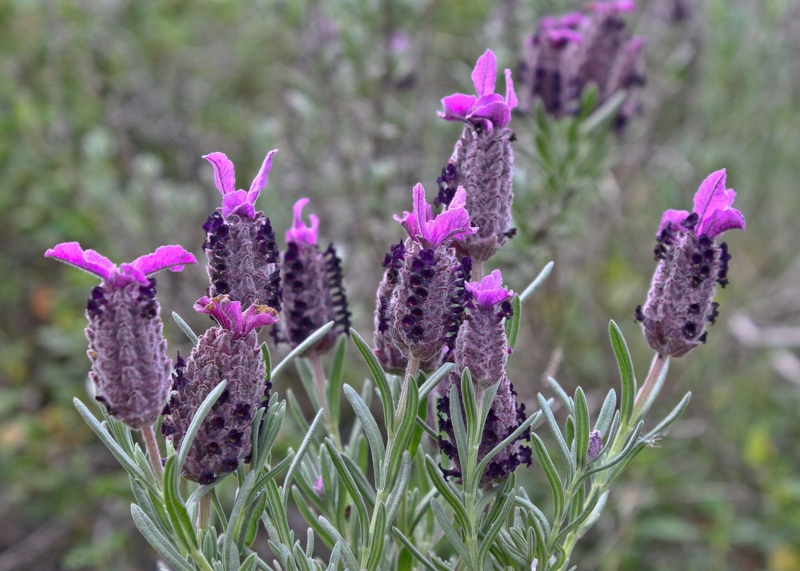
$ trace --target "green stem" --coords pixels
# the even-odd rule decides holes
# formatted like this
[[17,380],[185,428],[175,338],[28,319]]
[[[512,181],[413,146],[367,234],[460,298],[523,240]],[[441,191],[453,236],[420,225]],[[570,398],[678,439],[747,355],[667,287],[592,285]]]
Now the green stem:
[[483,276],[483,262],[477,262],[473,261],[472,265],[471,276],[471,281],[480,281]]
[[652,403],[652,401],[657,395],[661,388],[662,384],[660,381],[662,374],[670,359],[669,357],[657,353],[654,357],[647,377],[635,399],[633,414],[630,423],[635,426],[636,422],[644,417]]
[[[471,563],[469,567],[475,571],[480,571],[479,551],[479,539],[478,535],[480,523],[480,515],[476,509],[478,490],[482,474],[476,474],[479,449],[483,432],[483,425],[480,420],[483,416],[484,394],[482,390],[477,390],[475,394],[475,402],[478,415],[478,426],[468,428],[468,441],[469,447],[467,461],[462,467],[465,476],[464,481],[465,487],[464,491],[465,509],[468,520],[467,540],[466,544],[470,555]],[[464,390],[470,390],[462,385],[462,400]]]
[[207,493],[199,500],[198,513],[198,529],[208,529],[210,523],[211,507],[211,493]]
[[152,425],[146,425],[141,428],[141,431],[150,463],[157,481],[159,484],[163,483],[163,467],[161,463],[161,456],[155,434]]

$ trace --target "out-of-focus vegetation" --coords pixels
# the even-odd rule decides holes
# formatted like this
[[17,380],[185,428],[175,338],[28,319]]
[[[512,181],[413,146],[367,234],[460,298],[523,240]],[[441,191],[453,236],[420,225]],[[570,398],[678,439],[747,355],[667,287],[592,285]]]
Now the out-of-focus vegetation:
[[[435,118],[441,96],[466,89],[472,63],[488,46],[498,54],[499,66],[515,68],[519,46],[539,15],[572,7],[568,2],[504,0],[253,0],[249,1],[11,0],[0,4],[0,262],[4,270],[0,289],[0,492],[0,569],[152,569],[155,556],[129,521],[127,477],[76,414],[70,398],[87,393],[83,301],[95,280],[41,257],[56,242],[74,240],[124,262],[166,243],[181,243],[201,258],[202,222],[219,201],[202,154],[223,150],[237,163],[240,187],[250,182],[267,150],[279,147],[269,186],[258,202],[280,232],[287,226],[293,201],[307,195],[322,220],[322,238],[335,241],[343,253],[355,327],[368,337],[383,251],[402,235],[389,216],[410,207],[410,187],[419,180],[432,192],[460,128]],[[621,138],[608,140],[612,173],[596,180],[531,244],[522,232],[494,261],[511,287],[521,289],[550,258],[557,262],[552,277],[525,310],[522,346],[531,347],[512,359],[515,387],[531,406],[551,373],[571,392],[579,383],[596,401],[617,378],[606,334],[608,318],[620,321],[643,377],[651,354],[632,319],[633,308],[644,300],[654,265],[651,244],[663,209],[686,208],[704,175],[725,165],[749,230],[727,236],[733,255],[730,286],[719,293],[722,314],[706,345],[673,365],[661,403],[665,412],[686,389],[695,393],[690,407],[664,444],[641,455],[611,496],[606,514],[584,540],[574,559],[582,569],[800,570],[800,360],[800,264],[797,223],[800,206],[800,4],[787,0],[649,0],[630,18],[636,32],[647,38],[648,78],[645,113]],[[170,351],[189,349],[168,313],[177,310],[200,330],[206,322],[191,315],[191,304],[207,287],[203,268],[158,277]],[[531,136],[534,120],[517,116],[517,217],[536,220],[560,198],[539,192]],[[535,465],[525,473],[529,495],[545,499],[549,493]],[[352,383],[367,374],[353,364]]]

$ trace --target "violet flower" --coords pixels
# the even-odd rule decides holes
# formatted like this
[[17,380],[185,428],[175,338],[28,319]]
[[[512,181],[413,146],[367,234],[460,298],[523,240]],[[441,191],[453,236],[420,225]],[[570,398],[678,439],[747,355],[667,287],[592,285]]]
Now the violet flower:
[[465,123],[460,140],[456,143],[454,151],[438,180],[439,194],[433,204],[447,206],[460,186],[466,191],[465,205],[478,232],[455,244],[459,256],[469,256],[474,262],[479,264],[489,259],[515,232],[510,227],[511,218],[513,157],[511,143],[516,138],[512,130],[508,128],[512,109],[518,105],[510,70],[506,70],[506,97],[495,94],[496,58],[491,50],[487,50],[478,60],[471,76],[478,95],[455,94],[443,99],[444,110],[438,116],[451,121],[461,121]]
[[[454,354],[455,365],[448,377],[448,384],[437,404],[440,448],[454,463],[455,468],[444,471],[446,475],[460,475],[460,466],[452,423],[449,417],[450,404],[449,399],[450,389],[453,385],[460,387],[463,371],[469,369],[476,391],[484,391],[499,381],[499,386],[487,418],[478,455],[479,460],[516,429],[525,419],[525,404],[516,402],[516,393],[505,372],[506,363],[510,350],[502,320],[514,314],[509,300],[515,293],[503,287],[500,270],[495,270],[478,282],[467,282],[466,289],[469,294],[469,314],[460,326],[456,340]],[[514,471],[522,463],[531,464],[531,450],[522,443],[530,440],[530,431],[526,431],[490,461],[481,479],[485,485]]]
[[181,247],[173,245],[160,247],[154,252],[118,266],[93,250],[83,250],[77,242],[61,243],[45,253],[45,257],[51,257],[102,278],[101,284],[93,288],[86,312],[88,323],[85,331],[89,342],[88,355],[93,367],[89,375],[94,384],[97,400],[104,405],[109,414],[135,429],[155,423],[169,392],[171,361],[167,358],[159,305],[156,298],[155,279],[148,277],[161,270],[181,271],[186,264],[197,264],[195,257]]
[[332,348],[338,335],[348,333],[350,326],[350,314],[344,289],[341,262],[332,243],[323,253],[317,245],[319,221],[316,215],[310,214],[311,226],[306,225],[302,218],[302,210],[310,199],[301,197],[294,205],[292,227],[286,232],[287,250],[283,257],[281,267],[284,278],[284,312],[283,333],[295,348],[320,327],[332,320],[337,325],[308,350],[308,354],[324,352]]
[[502,129],[510,122],[511,112],[518,104],[515,92],[510,69],[505,69],[506,87],[505,97],[494,93],[497,73],[496,55],[489,49],[478,59],[471,76],[477,95],[455,94],[445,97],[442,101],[444,111],[437,113],[444,120],[468,122],[475,126],[489,130],[493,128]]
[[203,156],[214,166],[215,184],[223,197],[222,204],[208,219],[203,227],[206,232],[206,239],[203,246],[208,259],[207,269],[211,285],[209,289],[209,296],[227,295],[247,306],[254,303],[266,304],[280,311],[282,293],[278,263],[279,257],[274,233],[269,219],[264,217],[263,212],[256,210],[254,205],[261,191],[267,184],[273,157],[277,150],[269,152],[248,191],[236,189],[233,163],[222,153],[217,152]]
[[445,345],[450,345],[457,330],[464,303],[464,282],[469,276],[471,262],[468,257],[458,261],[452,244],[475,232],[475,228],[470,226],[469,215],[464,207],[465,197],[463,189],[458,189],[447,211],[433,217],[431,206],[425,201],[425,189],[418,183],[413,190],[413,211],[394,218],[408,231],[409,237],[402,249],[394,252],[403,258],[397,261],[392,280],[397,282],[391,289],[391,297],[385,302],[386,287],[380,287],[376,322],[385,322],[394,345],[406,357],[423,362],[437,357]]
[[655,256],[658,262],[646,303],[636,308],[636,317],[651,347],[661,355],[680,357],[707,340],[706,324],[714,324],[718,313],[718,304],[712,301],[718,284],[724,287],[728,284],[728,263],[731,257],[726,243],[715,244],[715,239],[726,230],[746,228],[744,215],[732,206],[736,193],[726,187],[726,170],[722,169],[711,174],[705,179],[695,195],[693,212],[669,210],[664,213],[659,229]]
[[183,476],[201,484],[211,484],[221,475],[234,471],[242,461],[250,462],[252,420],[258,408],[268,406],[271,384],[266,378],[266,367],[257,336],[258,328],[276,323],[279,319],[275,309],[264,305],[251,305],[246,311],[242,311],[240,302],[231,300],[229,296],[223,295],[214,298],[202,297],[194,305],[195,311],[212,316],[218,325],[207,330],[199,339],[187,361],[178,356],[174,374],[170,400],[163,410],[162,434],[179,450],[191,422],[203,400],[223,380],[227,380],[227,386],[202,424],[192,444],[183,467]]

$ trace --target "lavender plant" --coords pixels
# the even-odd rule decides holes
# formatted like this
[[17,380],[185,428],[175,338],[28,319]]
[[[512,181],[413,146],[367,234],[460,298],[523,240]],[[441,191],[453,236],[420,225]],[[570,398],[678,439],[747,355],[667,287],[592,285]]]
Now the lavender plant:
[[[731,206],[735,193],[725,187],[725,171],[710,174],[696,195],[694,213],[668,210],[661,222],[656,250],[658,264],[647,302],[635,314],[655,355],[648,374],[640,387],[625,340],[613,320],[608,331],[621,378],[620,390],[610,389],[594,419],[582,387],[570,396],[551,378],[552,399],[540,393],[531,416],[513,388],[513,358],[524,306],[553,269],[551,261],[519,295],[505,285],[499,269],[483,275],[483,267],[511,238],[513,167],[511,113],[517,102],[510,71],[506,70],[506,96],[495,95],[496,57],[489,50],[479,58],[472,76],[477,94],[445,97],[443,119],[465,123],[460,138],[441,176],[436,215],[420,183],[412,191],[412,211],[395,217],[408,235],[387,254],[375,312],[374,350],[354,329],[348,333],[372,376],[358,391],[343,379],[349,323],[341,262],[332,247],[323,252],[317,247],[319,220],[312,214],[310,227],[301,218],[307,199],[297,201],[284,255],[280,258],[270,223],[253,205],[265,184],[275,150],[268,155],[249,192],[234,189],[233,166],[222,153],[208,154],[224,204],[205,224],[211,296],[200,297],[194,308],[217,323],[199,336],[175,313],[175,320],[195,345],[186,361],[178,355],[169,392],[169,370],[151,273],[195,262],[181,247],[170,246],[120,267],[74,243],[60,245],[45,254],[101,276],[87,307],[90,352],[102,423],[76,398],[78,411],[129,474],[134,498],[131,511],[135,524],[162,559],[159,567],[187,571],[299,569],[568,570],[575,544],[600,516],[614,484],[641,450],[662,437],[688,405],[690,393],[652,427],[648,414],[665,381],[670,357],[681,357],[703,341],[705,324],[716,319],[715,283],[727,284],[729,253],[713,240],[725,230],[744,227],[744,216]],[[551,489],[552,506],[537,506],[516,477],[523,468],[540,470]],[[319,412],[309,421],[294,393],[282,394],[283,372],[294,361],[310,401]],[[279,322],[292,351],[275,365],[267,341],[258,342],[258,328]],[[282,455],[274,446],[288,411],[304,435],[299,445]],[[289,510],[298,511],[308,526],[302,543],[290,523]],[[357,418],[347,434],[342,428],[342,393]],[[237,486],[230,504],[218,490],[234,473]],[[165,458],[152,434],[160,412]],[[149,461],[129,429],[142,428]],[[569,129],[573,138],[592,137],[592,129]],[[266,535],[269,549],[255,549],[257,535]],[[603,122],[584,114],[577,121]]]

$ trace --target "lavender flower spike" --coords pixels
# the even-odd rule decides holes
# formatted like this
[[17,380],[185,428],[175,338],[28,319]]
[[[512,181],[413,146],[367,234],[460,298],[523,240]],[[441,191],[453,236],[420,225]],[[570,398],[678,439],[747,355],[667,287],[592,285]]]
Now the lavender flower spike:
[[662,217],[655,254],[658,263],[646,303],[636,308],[636,317],[651,347],[660,354],[679,358],[707,340],[706,323],[713,325],[718,315],[718,304],[713,301],[717,283],[724,288],[728,283],[728,264],[731,257],[726,243],[715,244],[715,238],[725,231],[733,229],[745,229],[745,219],[741,212],[732,206],[736,193],[731,189],[726,189],[726,171],[722,169],[711,174],[704,180],[694,198],[694,210],[691,214],[686,211],[667,210]]
[[287,250],[283,257],[281,268],[286,286],[284,293],[284,312],[283,333],[295,348],[320,327],[332,320],[338,325],[308,350],[307,354],[322,353],[332,348],[338,335],[348,333],[350,325],[350,314],[344,289],[341,262],[332,243],[323,253],[317,245],[319,220],[315,214],[310,215],[311,226],[306,225],[302,218],[302,210],[310,199],[301,197],[295,204],[293,210],[294,218],[292,227],[286,232]]
[[[479,452],[480,459],[515,430],[525,418],[525,405],[516,401],[516,393],[505,372],[505,368],[510,350],[502,320],[514,314],[509,299],[514,295],[513,291],[503,288],[501,271],[496,270],[478,282],[467,282],[466,289],[469,294],[469,315],[460,326],[456,340],[454,355],[455,366],[449,375],[448,386],[437,404],[440,434],[439,441],[440,449],[452,460],[456,467],[444,472],[449,475],[460,475],[460,467],[452,424],[449,414],[450,406],[449,399],[450,387],[454,385],[460,387],[462,375],[466,368],[470,371],[476,390],[484,391],[496,383],[500,383],[485,425],[482,442]],[[522,442],[530,439],[530,431],[526,431],[491,460],[482,478],[485,484],[512,473],[521,463],[531,464],[530,448],[522,446]]]
[[[429,205],[425,200],[425,189],[418,183],[413,189],[413,211],[394,218],[408,231],[409,238],[401,248],[394,249],[387,272],[391,274],[393,287],[380,286],[376,322],[380,333],[387,332],[393,344],[405,357],[424,362],[437,356],[444,346],[450,346],[457,331],[464,305],[464,281],[470,277],[471,261],[468,257],[458,261],[452,245],[477,231],[470,224],[469,215],[464,205],[465,197],[463,188],[457,191],[449,207],[435,218]],[[383,343],[376,339],[379,348]],[[386,294],[391,296],[387,303]]]
[[501,129],[510,123],[511,111],[518,103],[509,69],[505,69],[506,87],[505,97],[494,93],[496,80],[497,68],[495,54],[489,49],[478,59],[471,76],[477,95],[455,94],[445,97],[442,101],[444,111],[437,114],[442,118],[449,121],[462,121],[488,129],[496,128]]
[[278,150],[272,150],[267,155],[249,190],[236,190],[234,168],[232,163],[225,154],[217,152],[204,156],[214,167],[215,184],[223,197],[222,206],[211,214],[203,227],[206,232],[206,239],[203,246],[208,259],[207,270],[210,282],[209,296],[227,295],[247,306],[253,303],[262,303],[280,310],[282,293],[278,263],[278,251],[273,230],[269,219],[264,217],[263,212],[256,210],[254,204],[261,191],[266,186],[274,155]]
[[257,329],[278,322],[278,315],[274,309],[263,305],[252,305],[243,313],[240,302],[231,300],[229,296],[219,296],[214,298],[202,297],[195,304],[195,310],[213,317],[218,325],[203,333],[187,361],[178,356],[174,374],[170,400],[163,410],[165,417],[161,427],[162,434],[179,449],[191,422],[201,403],[222,380],[227,380],[227,387],[204,420],[189,450],[183,469],[184,477],[202,484],[210,484],[223,474],[234,471],[242,461],[248,462],[251,449],[251,430],[253,417],[258,407],[267,407],[271,383],[265,381],[266,367],[257,338]]
[[166,341],[163,336],[159,304],[155,297],[155,279],[148,276],[165,269],[178,272],[187,264],[197,264],[194,256],[179,246],[161,246],[154,252],[118,266],[105,257],[92,250],[83,250],[77,242],[61,243],[45,253],[45,257],[52,257],[100,277],[101,284],[92,289],[86,311],[88,322],[85,332],[89,342],[88,355],[93,367],[89,375],[95,385],[96,399],[104,405],[110,415],[136,429],[152,424],[156,421],[168,395],[171,362],[166,355]]

